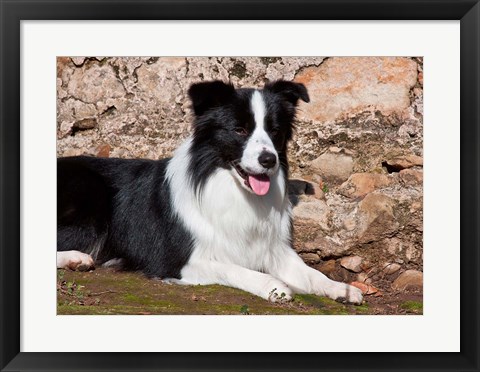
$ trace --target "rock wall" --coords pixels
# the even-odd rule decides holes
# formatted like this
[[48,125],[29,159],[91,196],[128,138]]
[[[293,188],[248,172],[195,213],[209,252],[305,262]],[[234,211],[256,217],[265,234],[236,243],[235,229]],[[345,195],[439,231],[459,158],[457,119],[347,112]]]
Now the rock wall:
[[289,156],[292,172],[291,197],[294,204],[295,248],[307,262],[337,279],[365,282],[391,288],[421,287],[423,212],[423,62],[421,58],[392,57],[235,57],[194,57],[190,58],[158,57],[101,58],[97,57],[58,57],[57,62],[57,156],[88,154],[93,156],[162,158],[170,155],[189,133],[192,117],[186,92],[191,83],[204,80],[219,79],[232,82],[237,87],[247,86],[260,87],[267,81],[281,78],[304,83],[309,91],[311,103],[300,103],[295,137],[290,145]]

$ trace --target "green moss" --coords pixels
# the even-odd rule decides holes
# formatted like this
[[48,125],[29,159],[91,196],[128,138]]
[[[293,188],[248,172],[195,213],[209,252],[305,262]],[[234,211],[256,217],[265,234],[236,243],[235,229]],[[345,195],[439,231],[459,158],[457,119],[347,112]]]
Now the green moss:
[[[71,304],[67,306],[57,306],[57,315],[128,315],[148,315],[153,314],[160,313],[160,309],[156,308],[143,308],[132,306],[119,305],[107,306],[109,307],[101,306],[89,306],[73,305]],[[170,309],[162,309],[161,313],[166,314],[176,314],[178,313],[177,309]]]
[[130,293],[123,295],[123,300],[129,302],[142,302],[143,300],[139,297],[133,294],[128,294]]
[[294,298],[295,301],[299,301],[303,303],[312,305],[319,308],[324,308],[328,306],[341,306],[341,305],[333,300],[326,297],[321,297],[309,294],[297,294]]
[[365,314],[369,312],[370,310],[369,305],[365,303],[361,304],[354,307],[356,313],[361,314]]
[[195,290],[205,294],[214,294],[220,292],[225,293],[225,292],[238,295],[242,294],[247,295],[251,295],[247,292],[245,292],[239,289],[217,285],[209,285],[201,286],[203,285],[199,285],[192,287],[187,287],[190,288],[194,288]]
[[297,294],[293,300],[300,303],[300,304],[309,305],[313,307],[316,311],[314,312],[318,314],[333,315],[345,315],[350,313],[346,305],[341,304],[329,298],[325,297],[321,297],[313,295],[307,294],[303,294],[299,295]]
[[[76,283],[76,287],[72,294],[65,292],[58,292],[58,314],[91,314],[98,315],[121,314],[212,314],[225,315],[229,314],[238,315],[244,314],[263,315],[299,315],[350,314],[355,313],[355,306],[344,305],[327,298],[310,295],[297,295],[294,301],[287,303],[273,303],[238,289],[218,285],[200,286],[180,286],[149,279],[139,273],[116,272],[111,270],[100,268],[94,271],[86,273],[66,271],[62,280],[66,283]],[[364,310],[360,309],[358,314]]]
[[400,303],[400,308],[404,309],[411,312],[418,313],[423,313],[423,304],[422,302],[414,301],[406,301],[401,304]]

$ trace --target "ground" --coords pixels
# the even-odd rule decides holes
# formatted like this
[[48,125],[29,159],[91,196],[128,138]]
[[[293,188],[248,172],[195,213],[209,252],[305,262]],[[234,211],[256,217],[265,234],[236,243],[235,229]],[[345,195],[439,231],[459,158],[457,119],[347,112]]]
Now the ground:
[[341,304],[327,298],[310,295],[296,295],[293,302],[282,304],[272,303],[244,291],[219,285],[201,286],[185,286],[165,283],[161,281],[147,278],[140,273],[132,272],[121,272],[105,268],[99,268],[89,272],[77,272],[62,270],[57,270],[57,311],[58,315],[87,314],[101,315],[124,314],[149,315],[162,314],[257,315],[299,315],[303,314],[322,315],[334,314],[340,315],[405,314],[423,314],[422,293],[400,293],[383,290],[381,296],[367,295],[363,304],[359,306]]

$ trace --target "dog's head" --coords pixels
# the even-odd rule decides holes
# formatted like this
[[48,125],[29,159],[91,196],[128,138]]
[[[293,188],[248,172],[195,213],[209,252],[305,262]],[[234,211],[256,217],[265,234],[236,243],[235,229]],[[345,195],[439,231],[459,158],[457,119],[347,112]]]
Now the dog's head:
[[270,186],[270,178],[277,173],[280,167],[284,168],[286,174],[288,170],[286,150],[287,142],[291,139],[296,109],[299,99],[309,103],[308,91],[303,84],[280,80],[266,85],[262,90],[250,89],[236,89],[231,85],[218,81],[198,83],[191,86],[189,92],[196,118],[195,119],[192,147],[192,165],[198,173],[200,167],[210,167],[211,172],[216,166],[231,170],[232,174],[246,190],[258,195],[266,195]]

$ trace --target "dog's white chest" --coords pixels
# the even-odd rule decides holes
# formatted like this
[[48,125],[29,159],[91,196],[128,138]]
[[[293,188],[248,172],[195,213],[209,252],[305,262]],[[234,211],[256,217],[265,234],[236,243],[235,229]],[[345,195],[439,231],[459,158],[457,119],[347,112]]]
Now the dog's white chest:
[[283,175],[279,174],[272,181],[272,185],[268,194],[262,197],[245,192],[238,184],[236,180],[225,170],[220,170],[206,183],[202,199],[198,210],[200,219],[199,224],[194,228],[197,246],[193,255],[197,258],[206,258],[239,265],[258,270],[265,266],[267,261],[271,260],[276,248],[284,242],[288,242],[289,236],[289,205],[285,198]]
[[182,221],[194,238],[195,244],[191,259],[206,259],[235,264],[254,269],[260,270],[271,260],[276,248],[283,244],[288,244],[290,233],[290,205],[285,196],[285,182],[281,171],[274,177],[268,194],[264,196],[258,196],[244,191],[228,170],[220,169],[205,184],[200,201],[186,182],[179,182],[179,177],[171,177],[171,183],[174,208]]

